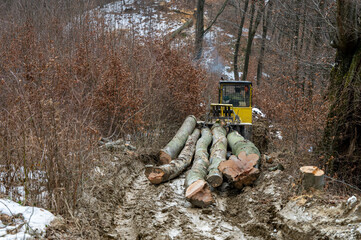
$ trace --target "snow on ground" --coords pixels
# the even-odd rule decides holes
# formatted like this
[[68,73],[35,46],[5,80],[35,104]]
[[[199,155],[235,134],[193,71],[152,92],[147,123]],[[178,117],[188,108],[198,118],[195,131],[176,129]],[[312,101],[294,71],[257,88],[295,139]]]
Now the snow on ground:
[[182,26],[184,24],[180,21],[167,19],[166,14],[162,12],[157,10],[152,6],[146,6],[138,7],[135,5],[133,0],[125,1],[126,2],[119,1],[105,5],[100,10],[104,15],[106,21],[110,29],[115,30],[117,29],[130,30],[138,37],[162,37],[175,30]]
[[17,167],[14,165],[7,166],[5,165],[0,165],[0,182],[4,183],[8,183],[10,178],[12,182],[13,180],[13,184],[9,184],[6,189],[4,184],[0,184],[0,193],[6,194],[10,199],[17,201],[24,201],[25,197],[25,188],[23,184],[26,178],[27,179],[28,189],[36,189],[40,192],[39,199],[43,199],[47,193],[44,185],[47,181],[46,176],[46,172],[38,170],[29,171],[29,169],[25,174],[24,167]]
[[281,131],[276,131],[276,137],[280,140],[282,140],[283,139]]
[[253,114],[258,115],[263,118],[267,117],[266,116],[260,109],[254,107],[253,109],[252,107],[252,112]]
[[44,237],[45,231],[47,226],[54,220],[55,216],[48,211],[41,208],[26,206],[22,206],[19,204],[7,199],[0,199],[0,214],[1,218],[0,223],[0,238],[9,240],[12,239],[32,239],[36,236],[37,237]]

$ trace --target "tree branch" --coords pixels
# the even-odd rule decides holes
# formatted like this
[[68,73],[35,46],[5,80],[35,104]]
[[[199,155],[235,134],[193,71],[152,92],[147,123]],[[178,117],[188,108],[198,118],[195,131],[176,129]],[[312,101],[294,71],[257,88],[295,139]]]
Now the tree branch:
[[206,29],[204,30],[204,34],[206,34],[211,28],[217,20],[218,18],[222,13],[227,5],[227,4],[229,1],[230,0],[225,0],[225,1],[219,11],[216,16]]

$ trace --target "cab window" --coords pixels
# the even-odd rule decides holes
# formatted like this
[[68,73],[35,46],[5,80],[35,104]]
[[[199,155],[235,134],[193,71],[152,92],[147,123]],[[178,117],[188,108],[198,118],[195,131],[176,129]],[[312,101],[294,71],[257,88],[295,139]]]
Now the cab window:
[[248,84],[238,85],[240,84],[236,85],[223,85],[222,88],[222,94],[223,100],[222,98],[222,103],[227,104],[231,104],[235,107],[249,107],[250,103],[250,87]]

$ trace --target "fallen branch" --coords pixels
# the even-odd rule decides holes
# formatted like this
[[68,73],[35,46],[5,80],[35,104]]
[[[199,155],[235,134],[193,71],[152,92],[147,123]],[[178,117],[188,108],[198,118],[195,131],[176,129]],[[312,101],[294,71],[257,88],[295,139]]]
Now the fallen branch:
[[176,30],[171,33],[168,37],[168,41],[171,41],[184,30],[188,28],[192,27],[194,21],[193,18],[191,18],[180,27]]

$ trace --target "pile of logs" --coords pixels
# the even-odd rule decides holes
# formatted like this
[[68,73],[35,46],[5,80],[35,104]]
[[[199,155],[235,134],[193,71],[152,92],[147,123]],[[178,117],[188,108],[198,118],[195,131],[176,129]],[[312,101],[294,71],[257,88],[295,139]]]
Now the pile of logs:
[[[193,165],[186,175],[185,184],[185,198],[195,206],[204,207],[208,206],[214,202],[211,189],[221,186],[224,180],[228,182],[234,187],[240,189],[245,186],[253,184],[260,174],[259,166],[260,164],[260,152],[253,143],[245,139],[236,131],[231,131],[227,134],[227,129],[221,124],[215,123],[211,129],[204,127],[200,130],[197,127],[197,119],[193,116],[188,116],[173,138],[159,153],[161,166],[146,165],[145,170],[145,174],[151,183],[155,184],[159,184],[174,178],[178,176],[191,165],[194,156]],[[227,159],[227,151],[228,143],[233,155]]]

